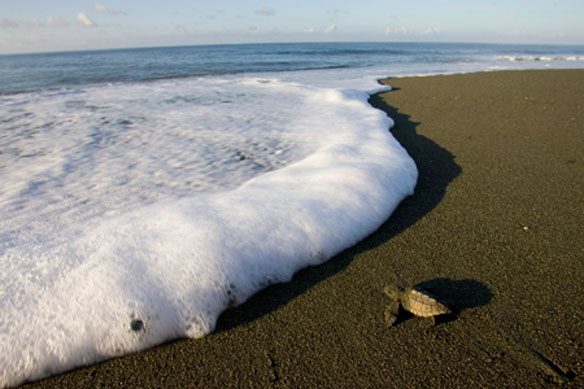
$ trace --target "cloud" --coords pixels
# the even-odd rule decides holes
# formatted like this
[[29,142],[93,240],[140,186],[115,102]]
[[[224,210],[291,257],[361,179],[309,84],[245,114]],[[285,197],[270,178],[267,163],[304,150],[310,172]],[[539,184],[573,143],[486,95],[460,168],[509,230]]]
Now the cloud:
[[19,26],[17,23],[11,20],[0,17],[0,28],[18,28]]
[[54,15],[49,15],[47,18],[47,23],[49,26],[56,27],[64,27],[68,25],[69,24],[59,17]]
[[304,31],[304,32],[309,33],[313,33],[315,32],[315,28],[312,26],[307,28]]
[[432,35],[439,34],[443,31],[441,28],[435,27],[429,27],[422,32],[422,35]]
[[333,23],[331,23],[324,31],[325,34],[329,34],[337,30],[337,25]]
[[388,35],[395,34],[399,34],[406,35],[410,33],[410,31],[408,28],[400,26],[401,27],[387,27],[385,30],[385,34]]
[[423,30],[413,30],[406,27],[400,26],[395,27],[388,27],[384,30],[386,35],[404,35],[421,37],[422,36],[428,36],[440,34],[443,32],[443,29],[436,27],[429,27]]
[[76,17],[77,22],[78,22],[82,25],[86,26],[87,27],[93,27],[96,25],[95,24],[86,14],[79,12]]
[[262,8],[256,11],[256,14],[264,16],[272,16],[276,14],[275,10],[267,7],[262,7]]
[[28,18],[23,20],[24,23],[30,26],[36,27],[40,27],[44,25],[45,24],[36,18]]
[[96,12],[104,14],[113,15],[118,15],[123,14],[123,12],[117,9],[110,9],[101,4],[97,3],[94,3],[93,8]]

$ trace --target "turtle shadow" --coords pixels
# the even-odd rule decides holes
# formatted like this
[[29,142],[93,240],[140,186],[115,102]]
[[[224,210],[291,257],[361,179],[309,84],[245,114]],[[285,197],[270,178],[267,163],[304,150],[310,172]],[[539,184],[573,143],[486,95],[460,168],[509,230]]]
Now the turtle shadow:
[[396,327],[402,324],[407,322],[412,319],[425,320],[431,323],[433,319],[433,324],[428,324],[435,327],[442,325],[456,320],[459,315],[459,311],[453,311],[447,314],[439,315],[435,316],[431,318],[418,318],[413,314],[407,311],[400,306],[398,314],[395,322],[390,327]]
[[459,313],[464,310],[486,305],[491,301],[494,295],[488,287],[484,283],[470,279],[454,280],[446,278],[437,278],[418,283],[417,286],[426,290],[436,296],[455,313]]
[[[224,311],[219,318],[214,332],[218,333],[255,320],[276,310],[322,281],[342,271],[361,253],[378,247],[409,228],[433,210],[443,199],[447,187],[463,170],[454,160],[454,155],[431,139],[418,133],[417,128],[421,123],[412,120],[408,114],[401,112],[388,104],[381,93],[370,96],[369,105],[386,113],[396,124],[389,130],[404,148],[416,163],[420,177],[418,181],[413,195],[404,199],[385,223],[375,232],[354,246],[345,250],[322,264],[302,269],[295,274],[290,282],[283,284],[274,284],[258,292],[243,304]],[[393,88],[389,93],[397,93],[400,88]]]
[[402,324],[415,317],[413,314],[409,312],[404,309],[400,305],[396,320],[395,321],[391,326],[392,327],[396,327]]

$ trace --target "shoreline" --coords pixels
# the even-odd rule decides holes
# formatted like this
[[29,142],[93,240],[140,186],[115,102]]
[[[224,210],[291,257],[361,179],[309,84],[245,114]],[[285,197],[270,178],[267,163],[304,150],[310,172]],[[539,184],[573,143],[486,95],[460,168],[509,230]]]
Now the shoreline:
[[[369,101],[396,121],[392,133],[416,161],[420,175],[415,195],[405,199],[386,223],[376,233],[321,265],[299,271],[291,282],[268,287],[242,305],[222,313],[215,332],[203,338],[178,340],[146,351],[92,365],[25,386],[44,387],[142,387],[146,386],[209,387],[260,386],[393,387],[493,385],[501,386],[538,385],[567,382],[576,386],[584,384],[584,337],[579,326],[584,320],[584,298],[580,292],[584,266],[579,259],[584,250],[580,229],[584,214],[583,200],[584,186],[584,117],[580,101],[584,95],[584,70],[501,71],[390,79],[393,90],[375,95]],[[435,326],[416,318],[407,318],[388,330],[383,324],[383,312],[387,301],[382,286],[401,277],[412,283],[421,282],[455,301],[459,314]]]

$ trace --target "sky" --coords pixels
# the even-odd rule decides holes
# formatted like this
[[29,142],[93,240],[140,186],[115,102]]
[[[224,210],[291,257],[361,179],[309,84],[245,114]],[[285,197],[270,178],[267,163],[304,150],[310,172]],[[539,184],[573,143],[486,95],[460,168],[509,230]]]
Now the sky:
[[263,42],[360,41],[407,41],[572,44],[584,44],[584,0],[302,0],[101,0],[97,2],[80,0],[0,0],[0,54],[141,47]]

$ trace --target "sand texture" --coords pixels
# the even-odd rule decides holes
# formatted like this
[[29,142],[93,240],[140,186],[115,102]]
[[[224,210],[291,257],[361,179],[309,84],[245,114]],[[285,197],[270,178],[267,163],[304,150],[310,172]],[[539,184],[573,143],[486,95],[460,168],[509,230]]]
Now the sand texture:
[[[392,132],[418,164],[420,175],[416,193],[404,201],[389,220],[373,235],[321,266],[303,270],[289,283],[269,287],[244,304],[221,315],[216,332],[203,339],[181,340],[146,351],[77,370],[32,384],[37,387],[202,387],[387,387],[538,387],[555,383],[584,388],[584,69],[498,72],[386,80],[395,90],[372,97],[371,102],[397,121]],[[430,320],[402,315],[391,329],[384,326],[384,308],[389,302],[382,287],[401,278],[413,284],[421,283],[449,302],[458,313],[440,318],[434,326]]]

